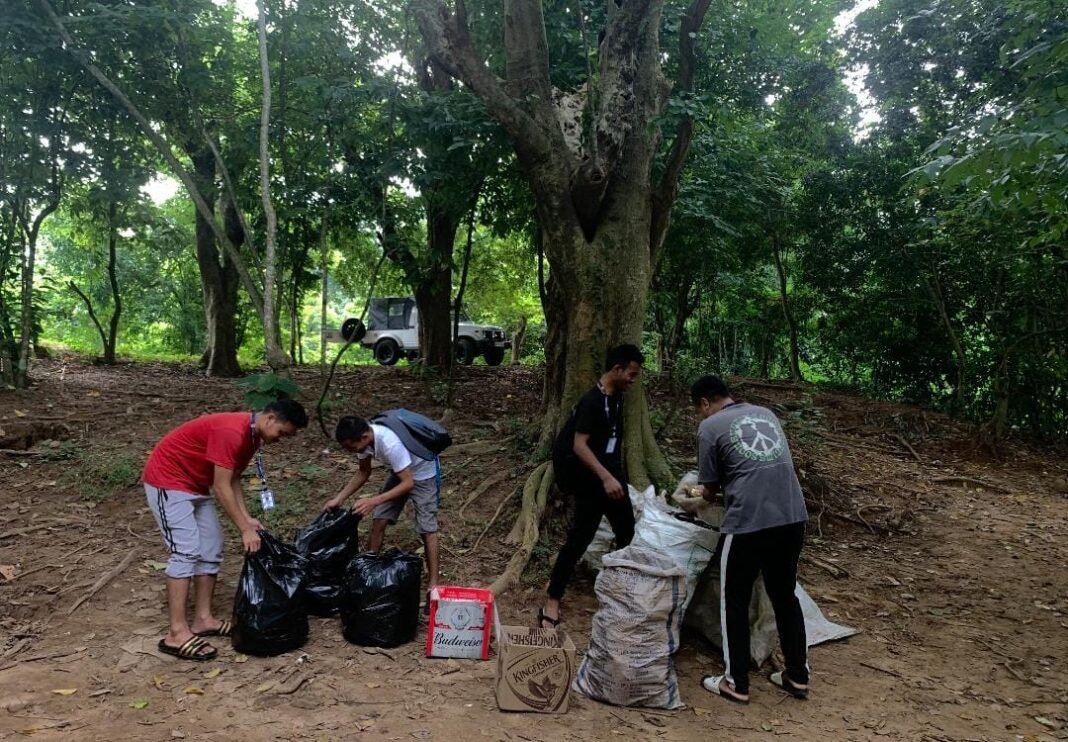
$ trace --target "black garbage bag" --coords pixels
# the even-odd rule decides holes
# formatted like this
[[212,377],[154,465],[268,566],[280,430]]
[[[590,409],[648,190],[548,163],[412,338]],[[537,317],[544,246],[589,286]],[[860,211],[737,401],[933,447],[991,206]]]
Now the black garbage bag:
[[362,553],[352,559],[346,570],[340,605],[343,634],[347,641],[364,646],[395,647],[414,639],[418,628],[422,561],[417,554],[392,549],[381,553]]
[[306,608],[311,615],[328,616],[337,613],[342,584],[346,568],[350,560],[358,551],[358,540],[357,527],[361,517],[346,508],[332,511],[324,511],[309,524],[295,533],[295,549],[307,559],[303,590]]
[[300,647],[307,641],[309,628],[306,610],[302,600],[301,587],[305,575],[306,561],[296,550],[265,531],[260,531],[261,549],[254,554],[246,555],[234,602],[234,621],[232,643],[235,650],[245,654],[260,656],[274,656]]

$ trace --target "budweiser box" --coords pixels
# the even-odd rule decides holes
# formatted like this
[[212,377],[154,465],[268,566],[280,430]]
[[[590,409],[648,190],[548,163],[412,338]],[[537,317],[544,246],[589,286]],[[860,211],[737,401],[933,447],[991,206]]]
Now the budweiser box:
[[490,644],[490,630],[495,616],[493,592],[483,589],[447,586],[439,586],[431,589],[426,653],[427,657],[488,659]]
[[558,630],[500,625],[498,620],[496,626],[497,650],[497,663],[495,683],[495,693],[499,709],[503,711],[521,711],[547,713],[565,713],[568,709],[569,691],[575,676],[576,648],[564,630]]

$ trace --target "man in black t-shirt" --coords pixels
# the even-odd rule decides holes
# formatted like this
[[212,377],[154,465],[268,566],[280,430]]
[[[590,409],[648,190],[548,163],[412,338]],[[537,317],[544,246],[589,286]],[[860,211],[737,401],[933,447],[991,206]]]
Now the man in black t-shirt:
[[628,492],[623,450],[624,428],[623,392],[639,379],[644,356],[635,345],[622,345],[609,350],[604,373],[596,386],[581,397],[554,443],[553,460],[556,483],[560,490],[575,499],[574,521],[558,556],[549,583],[547,601],[537,616],[541,628],[555,628],[560,622],[560,601],[577,563],[594,538],[602,517],[607,517],[613,529],[617,549],[628,545],[633,537],[635,522]]

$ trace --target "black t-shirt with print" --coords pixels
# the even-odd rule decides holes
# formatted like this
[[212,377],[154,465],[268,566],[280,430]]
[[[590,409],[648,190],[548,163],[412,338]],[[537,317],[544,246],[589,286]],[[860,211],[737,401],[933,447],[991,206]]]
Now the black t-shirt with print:
[[569,419],[555,441],[553,452],[554,466],[558,479],[596,479],[594,473],[579,460],[573,450],[575,434],[580,433],[589,434],[588,444],[598,461],[622,484],[626,486],[623,451],[623,394],[607,395],[598,385],[583,395],[576,404]]

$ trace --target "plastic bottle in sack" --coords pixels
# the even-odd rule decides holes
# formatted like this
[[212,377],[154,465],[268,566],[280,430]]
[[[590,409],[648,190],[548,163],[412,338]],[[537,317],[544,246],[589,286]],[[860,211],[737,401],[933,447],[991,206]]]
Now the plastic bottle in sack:
[[300,593],[307,561],[293,548],[264,531],[260,531],[261,547],[257,553],[246,555],[234,602],[232,643],[235,650],[245,654],[260,656],[272,656],[301,647],[307,641],[309,629],[307,615]]
[[357,528],[361,517],[346,509],[323,511],[308,525],[295,533],[295,549],[308,560],[303,589],[306,606],[310,614],[329,617],[337,612],[345,570],[349,561],[358,551],[358,537]]
[[378,554],[369,552],[360,554],[352,559],[346,570],[340,603],[340,610],[344,638],[351,643],[366,646],[395,647],[413,640],[418,630],[422,561],[417,554],[391,549]]

